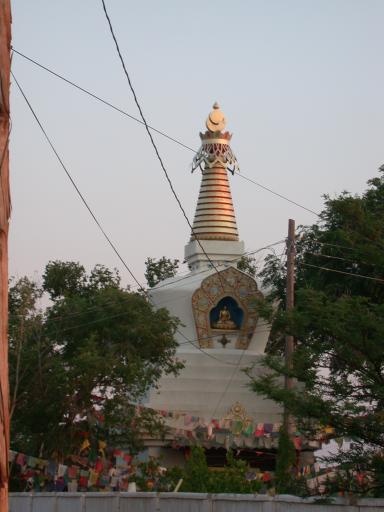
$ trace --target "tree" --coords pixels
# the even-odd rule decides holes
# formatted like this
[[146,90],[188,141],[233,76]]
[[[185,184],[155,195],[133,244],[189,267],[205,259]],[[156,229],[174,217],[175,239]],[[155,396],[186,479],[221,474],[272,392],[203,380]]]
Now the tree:
[[164,256],[157,260],[153,258],[148,257],[145,262],[146,268],[145,277],[147,281],[148,286],[152,288],[158,284],[159,282],[171,277],[175,276],[179,267],[179,260],[177,259],[172,260]]
[[298,487],[295,473],[296,457],[296,451],[293,443],[290,437],[286,427],[282,426],[279,435],[279,442],[275,473],[276,491],[279,494],[294,494]]
[[251,256],[243,256],[238,260],[237,265],[237,269],[238,269],[248,274],[252,277],[255,277],[257,272],[257,267],[255,258]]
[[[221,472],[212,472],[209,491],[213,493],[222,493],[245,494],[257,493],[261,490],[262,484],[260,480],[256,480],[247,462],[235,456],[232,450],[228,450],[226,457],[226,464]],[[252,479],[249,479],[250,475]]]
[[181,489],[184,492],[195,492],[204,493],[209,492],[210,484],[210,474],[206,460],[204,449],[199,445],[191,447],[190,455],[186,463],[184,471],[184,477]]
[[[12,320],[10,332],[11,392],[13,399],[12,435],[15,449],[32,454],[50,455],[54,449],[65,455],[78,450],[85,434],[90,440],[103,439],[109,443],[123,444],[135,451],[140,447],[139,429],[159,429],[161,425],[150,410],[141,409],[139,415],[135,406],[158,381],[162,374],[177,373],[182,365],[174,358],[177,345],[173,335],[179,322],[164,309],[155,310],[143,295],[121,288],[119,274],[98,264],[89,274],[77,262],[48,262],[41,287],[24,277],[10,287],[10,312]],[[43,311],[39,311],[37,301],[43,292],[48,293],[52,304]]]
[[258,480],[249,480],[250,468],[246,461],[236,458],[232,451],[228,450],[226,458],[226,464],[222,471],[218,472],[212,471],[208,468],[204,450],[201,446],[193,446],[189,457],[186,463],[183,474],[183,482],[181,488],[182,492],[225,493],[247,494],[259,492],[261,488],[261,482]]
[[[284,287],[285,274],[275,257],[270,256],[261,275],[265,285],[274,288],[268,302],[263,305],[263,313],[274,321],[269,353],[266,357],[265,364],[269,370],[262,378],[252,378],[254,390],[284,405],[296,417],[300,430],[310,436],[322,426],[328,425],[333,428],[335,437],[347,436],[354,439],[357,450],[334,460],[353,467],[358,472],[364,460],[364,469],[372,471],[373,487],[382,488],[383,476],[380,472],[383,465],[377,463],[377,457],[384,452],[384,373],[384,178],[382,174],[368,182],[368,189],[360,196],[345,192],[333,199],[325,195],[325,208],[317,224],[301,228],[297,241],[297,260],[295,306],[291,314],[285,313]],[[285,333],[294,335],[296,344],[292,374],[298,384],[292,392],[283,389],[279,378],[288,372],[280,357]],[[280,306],[273,308],[272,303],[277,301]]]

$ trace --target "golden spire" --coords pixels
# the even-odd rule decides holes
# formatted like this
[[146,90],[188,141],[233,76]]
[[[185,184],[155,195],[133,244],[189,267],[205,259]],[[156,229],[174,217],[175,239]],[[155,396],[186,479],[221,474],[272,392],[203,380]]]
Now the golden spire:
[[202,145],[195,157],[192,166],[193,170],[200,166],[202,173],[202,180],[193,226],[193,232],[191,236],[191,240],[197,239],[202,240],[222,240],[235,241],[239,240],[235,216],[227,172],[228,168],[233,174],[235,170],[239,170],[237,161],[229,145],[232,136],[227,132],[223,133],[226,123],[226,118],[216,102],[207,119],[206,124],[207,130],[204,134],[200,133]]

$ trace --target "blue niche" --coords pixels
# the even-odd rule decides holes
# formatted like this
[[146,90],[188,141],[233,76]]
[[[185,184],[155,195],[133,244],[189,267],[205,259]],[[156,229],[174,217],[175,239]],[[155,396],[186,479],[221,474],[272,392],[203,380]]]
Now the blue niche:
[[239,306],[237,302],[231,296],[226,296],[220,300],[217,304],[210,312],[210,326],[212,329],[229,330],[239,330],[242,325],[244,314],[243,310]]

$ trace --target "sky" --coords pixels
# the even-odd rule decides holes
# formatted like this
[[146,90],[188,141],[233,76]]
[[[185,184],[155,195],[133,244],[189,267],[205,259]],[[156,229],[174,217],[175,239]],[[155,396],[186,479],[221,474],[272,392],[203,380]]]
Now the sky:
[[[189,2],[177,0],[105,0],[131,79],[148,123],[197,150],[205,120],[216,100],[227,117],[227,129],[233,134],[232,145],[243,175],[319,213],[322,209],[324,192],[333,196],[344,190],[359,194],[384,162],[383,135],[384,103],[384,30],[384,2],[380,0],[218,0]],[[12,67],[14,73],[74,180],[138,281],[144,282],[145,258],[165,256],[182,260],[190,231],[165,178],[143,126],[87,96],[15,54]],[[124,284],[134,282],[102,236],[49,147],[14,83],[11,89],[11,188],[13,209],[10,230],[10,275],[39,278],[48,260],[78,261],[88,269],[99,263],[120,269]],[[101,0],[13,0],[13,47],[133,115],[138,114],[103,13]],[[316,222],[316,216],[235,175],[230,179],[239,232],[247,250],[254,250],[285,237],[289,217],[298,225]],[[155,140],[183,207],[192,223],[201,177],[198,171],[191,174],[192,152],[156,134]]]

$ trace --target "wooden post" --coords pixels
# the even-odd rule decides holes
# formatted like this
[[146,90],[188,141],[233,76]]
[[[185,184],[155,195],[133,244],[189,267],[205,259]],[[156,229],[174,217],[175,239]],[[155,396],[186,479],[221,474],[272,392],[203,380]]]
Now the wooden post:
[[[294,288],[295,252],[295,221],[289,218],[287,245],[287,267],[286,290],[286,311],[288,312],[292,310],[294,306]],[[292,368],[294,345],[294,339],[292,335],[287,335],[285,341],[285,361],[288,369]],[[293,433],[294,424],[291,416],[286,411],[284,416],[285,426],[289,434]],[[285,376],[285,387],[288,391],[293,388],[294,382],[292,378],[288,376]]]
[[8,369],[8,232],[10,212],[9,165],[10,114],[9,97],[10,80],[11,22],[11,9],[10,0],[0,0],[0,190],[0,327],[0,512],[8,512],[8,476],[9,467],[8,462],[10,442],[9,417],[9,392]]

